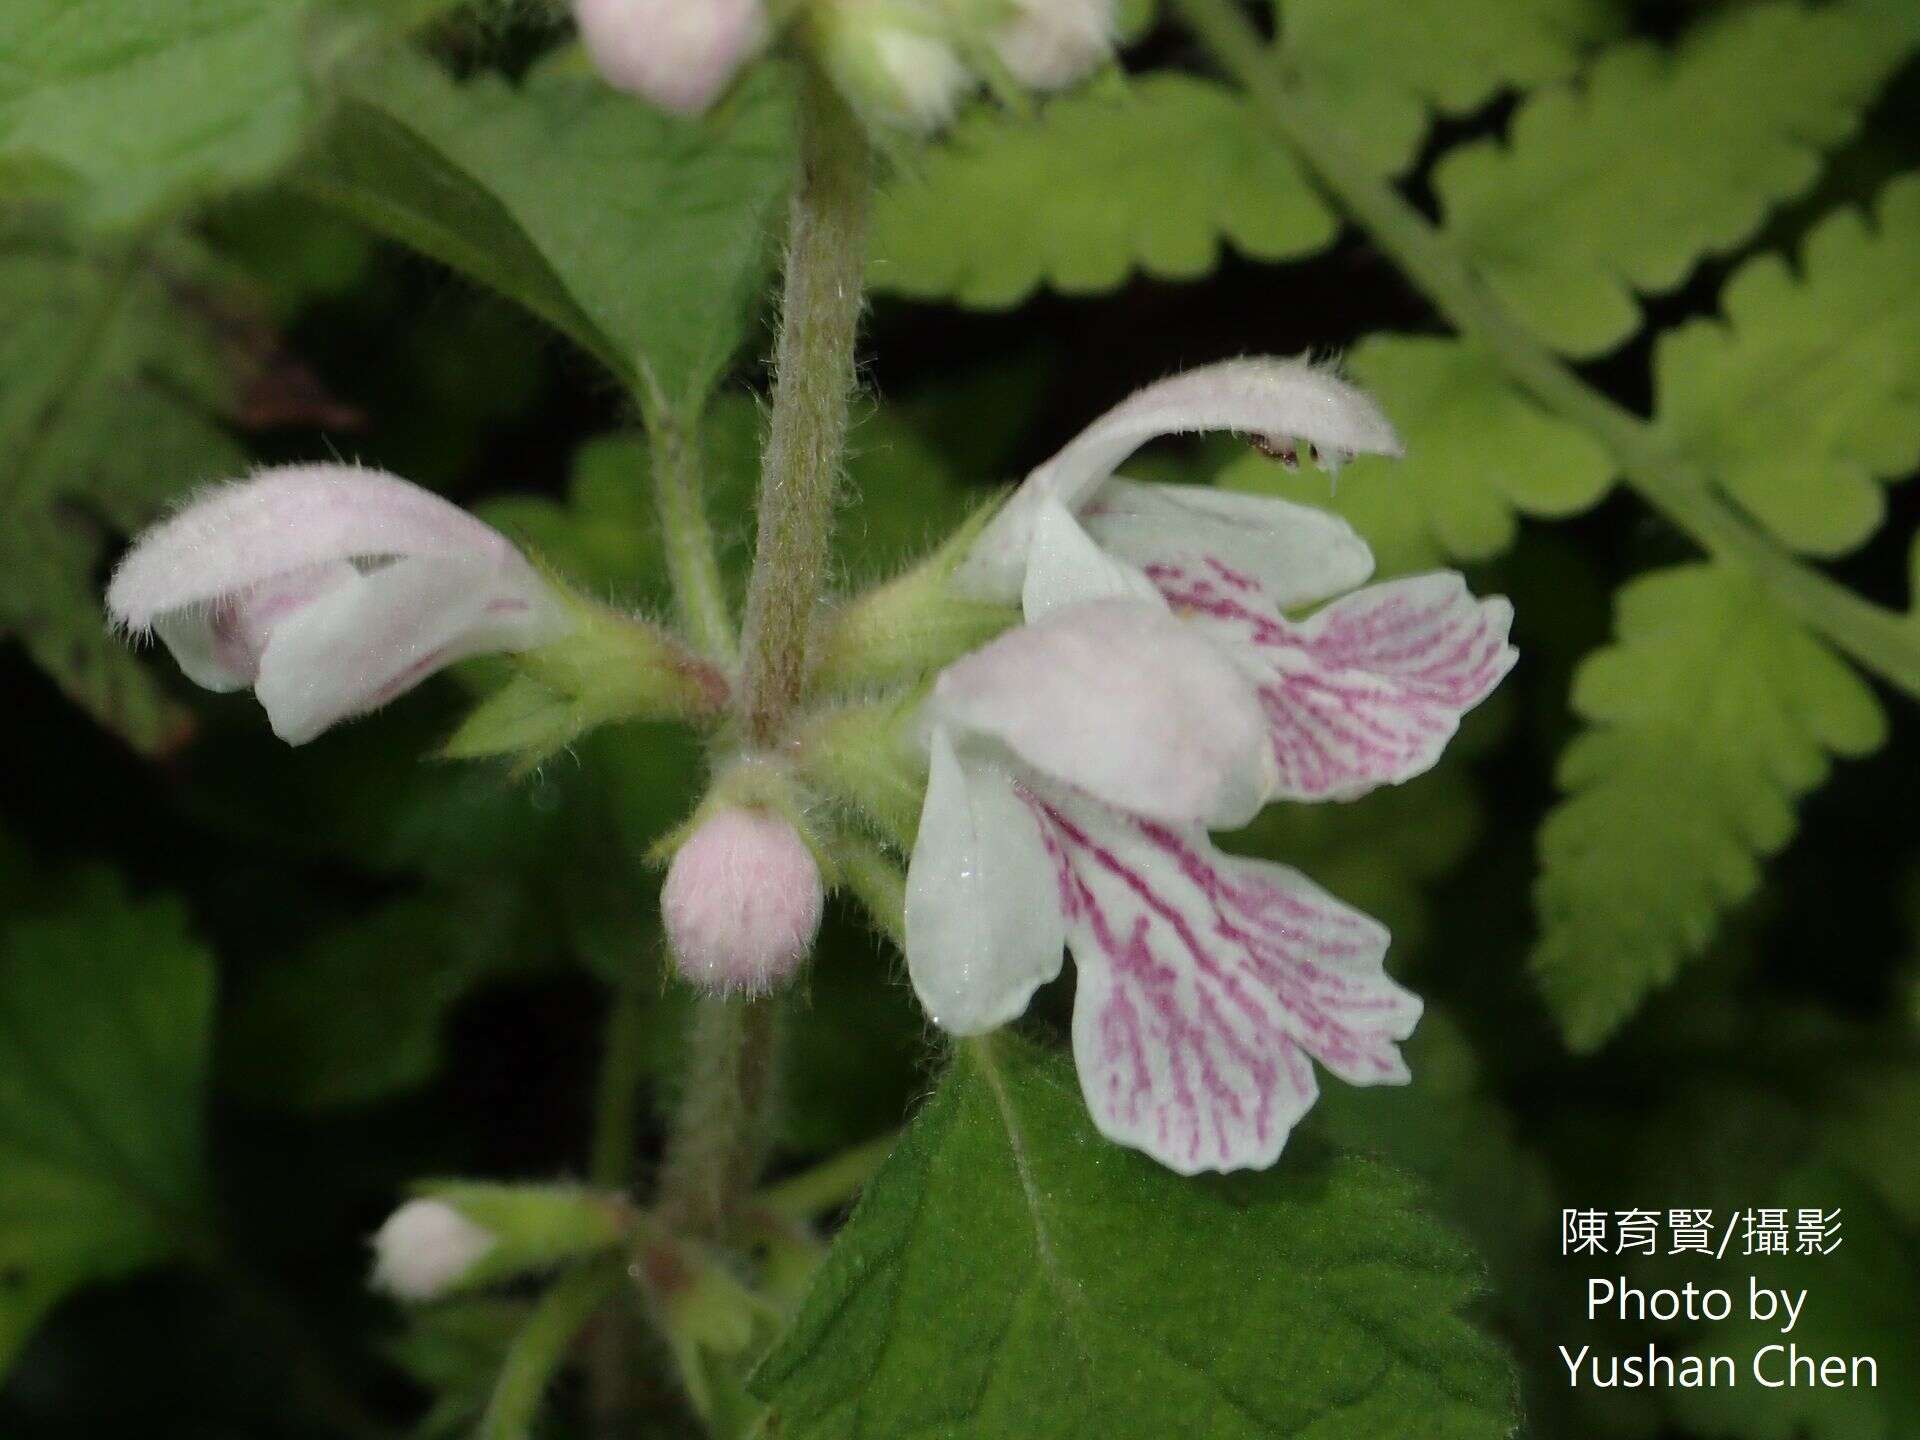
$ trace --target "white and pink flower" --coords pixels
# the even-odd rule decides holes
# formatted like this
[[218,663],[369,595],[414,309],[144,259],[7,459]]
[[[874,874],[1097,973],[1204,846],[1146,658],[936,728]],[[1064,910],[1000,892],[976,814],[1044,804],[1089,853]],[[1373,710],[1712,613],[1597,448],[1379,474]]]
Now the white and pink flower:
[[1276,500],[1114,480],[1113,468],[1154,436],[1216,428],[1250,433],[1278,452],[1308,448],[1333,466],[1354,453],[1399,453],[1394,432],[1367,397],[1325,371],[1295,362],[1250,359],[1188,373],[1134,395],[1034,472],[982,538],[960,574],[974,594],[1021,599],[1030,622],[944,670],[928,703],[931,779],[908,874],[907,935],[910,975],[932,1017],[953,1033],[977,1033],[1014,1018],[1072,949],[1079,967],[1073,1044],[1086,1098],[1101,1131],[1184,1172],[1269,1165],[1318,1092],[1310,1058],[1352,1084],[1401,1083],[1408,1077],[1396,1045],[1412,1031],[1421,1003],[1385,975],[1386,931],[1286,867],[1219,852],[1206,832],[1246,823],[1269,799],[1344,800],[1430,769],[1461,719],[1513,665],[1507,602],[1474,599],[1455,573],[1423,575],[1355,591],[1298,621],[1286,612],[1352,590],[1372,572],[1365,543],[1338,517]]
[[572,624],[564,603],[505,536],[434,494],[384,472],[336,463],[279,467],[207,492],[141,536],[117,568],[106,597],[113,622],[136,634],[157,633],[191,681],[218,692],[253,688],[278,736],[293,744],[305,743],[336,723],[378,708],[446,665],[475,654],[529,649],[558,639]]

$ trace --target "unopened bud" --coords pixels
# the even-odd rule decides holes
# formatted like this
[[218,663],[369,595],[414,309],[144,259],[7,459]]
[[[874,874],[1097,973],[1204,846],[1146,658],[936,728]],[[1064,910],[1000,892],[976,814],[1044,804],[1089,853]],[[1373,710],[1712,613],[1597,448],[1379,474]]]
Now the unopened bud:
[[666,110],[689,115],[703,112],[723,92],[740,68],[758,54],[768,40],[769,24],[762,0],[574,0],[574,12],[586,50],[597,71],[609,84]]
[[976,81],[945,32],[945,22],[937,8],[906,5],[899,0],[819,0],[810,13],[816,46],[835,83],[857,111],[871,123],[925,134],[945,125]]
[[1086,76],[1111,57],[1116,23],[1113,0],[1013,0],[1013,16],[1000,28],[993,41],[995,53],[1013,76],[1030,89],[1044,91],[1064,89]]
[[803,839],[784,817],[767,811],[727,807],[704,819],[675,855],[661,893],[666,932],[679,972],[692,984],[716,993],[767,992],[791,975],[810,949],[823,912],[823,888],[818,866]]
[[494,1234],[471,1221],[452,1205],[436,1199],[414,1199],[400,1206],[371,1239],[375,1254],[372,1284],[398,1299],[414,1303],[433,1300],[457,1285],[497,1243]]

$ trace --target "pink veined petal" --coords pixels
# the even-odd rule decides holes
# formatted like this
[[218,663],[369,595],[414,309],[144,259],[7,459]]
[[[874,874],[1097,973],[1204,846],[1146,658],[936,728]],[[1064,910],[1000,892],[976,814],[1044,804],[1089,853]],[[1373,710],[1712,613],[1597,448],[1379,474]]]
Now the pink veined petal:
[[1319,1092],[1310,1056],[1340,1078],[1361,1085],[1403,1083],[1410,1077],[1396,1044],[1413,1032],[1422,1003],[1384,974],[1387,931],[1284,866],[1221,854],[1198,828],[1171,827],[1035,789],[1023,793],[1042,817],[1069,912],[1069,942],[1078,968],[1073,1034],[1077,1068],[1090,1111],[1102,1134],[1143,1151],[1183,1174],[1271,1165]]
[[1419,775],[1434,766],[1465,714],[1487,696],[1515,663],[1518,653],[1508,641],[1513,607],[1501,596],[1477,601],[1456,572],[1438,572],[1375,585],[1335,602],[1298,625],[1282,618],[1256,587],[1246,587],[1203,567],[1155,565],[1148,571],[1177,612],[1200,624],[1254,677],[1269,725],[1276,780],[1273,797],[1301,800],[1342,800]]
[[466,556],[404,559],[362,575],[296,611],[274,629],[261,652],[255,689],[276,734],[292,745],[305,743],[339,721],[372,711],[452,662],[479,653],[530,648],[559,637],[567,618],[523,558],[510,549],[503,560]]
[[1362,586],[1373,572],[1373,557],[1364,540],[1339,515],[1282,500],[1201,486],[1143,484],[1117,479],[1101,486],[1080,516],[1082,525],[1101,549],[1136,566],[1169,565],[1214,575],[1222,584],[1259,589],[1274,606],[1287,608],[1316,603]]
[[1018,797],[1008,772],[986,760],[960,757],[946,728],[937,726],[932,737],[929,786],[908,871],[905,911],[907,961],[915,991],[934,1023],[954,1034],[976,1034],[995,1028],[1023,1012],[1034,991],[1057,976],[1064,962],[1065,924],[1055,878],[1036,818]]
[[1133,600],[1104,600],[1075,605],[1011,631],[948,667],[937,680],[929,713],[934,723],[997,741],[1039,772],[1128,810],[1168,821],[1230,827],[1250,821],[1270,791],[1273,775],[1265,718],[1254,687],[1229,656],[1161,608]]
[[119,564],[107,592],[108,611],[119,624],[136,631],[148,629],[165,614],[211,604],[285,575],[330,562],[413,556],[471,556],[496,560],[515,551],[508,539],[466,512],[426,490],[384,472],[349,465],[319,464],[270,468],[249,479],[205,491],[174,516],[145,532]]
[[1164,610],[1166,603],[1151,580],[1135,566],[1108,556],[1066,508],[1050,500],[1042,506],[1036,522],[1021,597],[1023,614],[1028,621],[1038,620],[1066,606],[1106,599],[1134,599]]
[[965,591],[983,598],[1010,601],[1019,595],[1033,533],[1043,502],[1053,499],[1076,513],[1131,453],[1158,436],[1223,430],[1316,448],[1332,466],[1358,453],[1400,455],[1398,436],[1371,397],[1325,368],[1296,358],[1250,357],[1198,368],[1145,387],[1099,418],[1050,460],[1035,469],[980,536],[955,580]]

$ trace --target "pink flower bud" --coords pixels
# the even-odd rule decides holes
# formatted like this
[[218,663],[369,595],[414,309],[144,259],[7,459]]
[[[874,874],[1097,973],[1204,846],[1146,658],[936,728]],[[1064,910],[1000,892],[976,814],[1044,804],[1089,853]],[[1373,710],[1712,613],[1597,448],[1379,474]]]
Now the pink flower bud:
[[665,110],[690,115],[704,111],[723,92],[740,68],[760,52],[769,37],[769,24],[762,0],[574,0],[574,11],[586,51],[599,73],[613,87],[640,97]]
[[766,993],[788,977],[809,951],[821,919],[824,893],[818,867],[802,838],[785,819],[771,812],[733,808],[721,810],[703,821],[675,855],[663,888],[662,901],[666,931],[678,970],[690,983],[715,993]]
[[375,1264],[372,1276],[373,1286],[403,1301],[420,1302],[435,1299],[460,1281],[496,1243],[495,1237],[445,1201],[415,1198],[398,1208],[373,1237]]

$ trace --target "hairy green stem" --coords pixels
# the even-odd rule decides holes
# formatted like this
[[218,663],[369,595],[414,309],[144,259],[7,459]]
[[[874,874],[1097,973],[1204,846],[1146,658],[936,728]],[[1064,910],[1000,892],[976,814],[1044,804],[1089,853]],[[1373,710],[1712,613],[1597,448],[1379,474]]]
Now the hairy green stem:
[[683,1091],[662,1171],[658,1212],[663,1223],[674,1233],[709,1239],[724,1236],[757,1178],[765,1154],[776,1070],[778,1019],[776,1002],[760,999],[710,997],[701,1001],[688,1037]]
[[731,667],[738,662],[737,643],[712,529],[703,500],[702,463],[697,418],[683,418],[658,402],[648,408],[648,429],[654,497],[661,525],[666,564],[681,621],[694,644],[709,657]]
[[800,697],[806,678],[812,617],[827,574],[833,505],[841,468],[854,375],[854,344],[862,303],[871,172],[868,142],[857,121],[827,79],[809,66],[802,77],[799,123],[800,162],[791,214],[771,422],[759,491],[757,548],[747,603],[743,708],[748,736],[758,744],[772,743]]
[[624,1279],[624,1266],[614,1263],[584,1267],[563,1275],[544,1293],[511,1344],[484,1415],[475,1433],[477,1440],[528,1440],[542,1397],[568,1355],[577,1336],[598,1310],[616,1294]]
[[1287,78],[1273,53],[1232,0],[1179,0],[1191,24],[1223,66],[1244,85],[1271,126],[1338,202],[1457,329],[1485,349],[1515,383],[1545,408],[1589,430],[1607,447],[1627,480],[1648,504],[1713,557],[1744,567],[1766,586],[1782,606],[1847,654],[1911,696],[1920,697],[1920,626],[1906,616],[1877,606],[1782,551],[1746,518],[1715,495],[1707,477],[1673,449],[1655,427],[1586,383],[1541,341],[1482,283],[1446,235],[1358,158],[1342,134]]
[[[626,1193],[634,1181],[636,1135],[641,1082],[645,1067],[648,1009],[638,984],[631,979],[619,987],[608,1014],[594,1114],[589,1177],[595,1188]],[[615,1295],[601,1311],[584,1347],[590,1435],[612,1440],[633,1433],[635,1415],[641,1410],[646,1368],[636,1362],[647,1344],[644,1318],[632,1296]]]
[[646,1060],[647,1006],[636,984],[629,982],[621,986],[609,1010],[594,1115],[594,1126],[589,1176],[595,1188],[624,1191],[632,1182],[639,1091]]
[[[827,575],[834,494],[841,468],[854,375],[854,347],[862,301],[871,170],[868,140],[826,77],[809,67],[803,72],[799,112],[799,168],[791,211],[771,421],[759,494],[756,554],[747,603],[741,707],[748,739],[761,745],[774,743],[799,700],[806,678],[812,616]],[[763,1156],[775,1069],[777,1008],[766,1000],[703,999],[689,1035],[684,1095],[671,1132],[661,1183],[659,1214],[671,1229],[686,1234],[716,1238],[726,1232],[757,1176]]]

